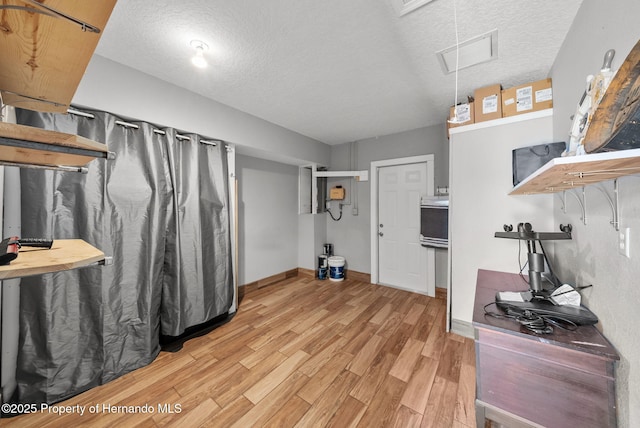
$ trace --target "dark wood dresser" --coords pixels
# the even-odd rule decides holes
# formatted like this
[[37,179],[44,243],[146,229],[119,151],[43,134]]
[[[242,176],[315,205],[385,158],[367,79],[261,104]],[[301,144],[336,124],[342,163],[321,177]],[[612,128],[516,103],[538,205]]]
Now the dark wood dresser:
[[[555,327],[553,334],[537,334],[529,332],[516,321],[485,316],[484,306],[494,301],[496,291],[523,291],[528,288],[520,275],[479,269],[478,274],[473,319],[475,332],[477,380],[476,391],[476,411],[478,427],[485,427],[485,419],[511,427],[616,427],[615,365],[620,356],[606,338],[593,326],[580,326],[574,331],[568,331]],[[493,305],[486,309],[495,312],[501,312]]]

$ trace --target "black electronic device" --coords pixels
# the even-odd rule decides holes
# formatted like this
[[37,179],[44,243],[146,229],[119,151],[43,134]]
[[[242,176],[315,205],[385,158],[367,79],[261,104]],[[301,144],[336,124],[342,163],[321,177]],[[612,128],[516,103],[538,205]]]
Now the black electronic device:
[[19,249],[22,247],[37,247],[49,249],[52,247],[53,241],[49,239],[27,238],[10,237],[5,239],[0,242],[0,265],[10,264],[10,262],[18,257]]
[[504,311],[516,311],[524,313],[528,311],[543,318],[550,318],[556,321],[567,321],[577,325],[593,325],[598,323],[598,319],[596,315],[583,305],[578,306],[568,305],[560,305],[554,304],[548,297],[537,297],[531,296],[531,300],[527,301],[523,301],[505,300],[508,295],[505,296],[504,292],[498,292],[496,295],[496,306]]
[[[543,246],[542,241],[549,240],[564,240],[571,239],[572,225],[560,225],[560,232],[535,232],[530,223],[520,223],[515,232],[512,225],[503,225],[504,232],[496,232],[495,237],[521,240],[527,242],[528,256],[529,290],[522,292],[497,292],[495,300],[497,306],[504,311],[511,310],[531,312],[542,317],[568,321],[577,325],[592,325],[598,322],[597,316],[583,305],[565,305],[557,304],[552,297],[552,293],[563,284],[555,274]],[[546,287],[542,280],[545,272],[545,263],[549,271],[546,279],[550,282]],[[536,250],[540,246],[541,254]]]

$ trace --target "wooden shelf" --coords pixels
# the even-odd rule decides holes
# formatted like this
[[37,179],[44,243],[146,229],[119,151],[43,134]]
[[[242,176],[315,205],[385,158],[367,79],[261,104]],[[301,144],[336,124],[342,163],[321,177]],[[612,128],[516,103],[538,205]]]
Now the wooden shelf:
[[[7,0],[3,2],[0,38],[0,55],[2,59],[2,66],[0,70],[0,89],[5,104],[32,110],[64,113],[68,108],[117,0],[68,1],[64,0],[49,0],[40,3],[29,0]],[[97,28],[100,32],[84,31],[79,23],[49,12],[46,8],[52,8],[64,15],[68,16]]]
[[509,195],[519,195],[549,193],[554,193],[603,181],[610,180],[627,175],[640,174],[640,149],[632,149],[609,152],[576,156],[554,158],[516,186]]
[[107,146],[80,136],[26,126],[0,122],[0,161],[5,162],[28,165],[36,165],[54,167],[62,165],[66,166],[81,167],[97,157],[108,158],[109,154]]
[[0,266],[0,280],[43,274],[85,267],[105,260],[104,253],[82,240],[78,239],[67,239],[63,240],[54,240],[51,249],[47,249],[23,247],[19,252],[19,256],[8,265]]
[[491,128],[496,126],[512,124],[540,118],[549,117],[553,115],[553,108],[533,112],[520,114],[513,116],[506,117],[465,125],[454,127],[449,130],[450,134],[455,134],[482,129]]

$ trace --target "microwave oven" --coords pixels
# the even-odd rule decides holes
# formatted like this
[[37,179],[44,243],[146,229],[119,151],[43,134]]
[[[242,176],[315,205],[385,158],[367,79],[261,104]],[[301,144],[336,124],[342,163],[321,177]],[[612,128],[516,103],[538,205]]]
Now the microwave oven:
[[420,213],[420,241],[421,245],[427,247],[448,248],[448,215],[449,201],[447,196],[434,196],[432,197],[425,197],[421,198]]

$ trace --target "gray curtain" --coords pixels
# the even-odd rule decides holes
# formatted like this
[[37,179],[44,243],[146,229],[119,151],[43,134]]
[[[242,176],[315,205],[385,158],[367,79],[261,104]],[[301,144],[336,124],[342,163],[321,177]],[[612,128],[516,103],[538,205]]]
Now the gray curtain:
[[[230,229],[228,202],[228,170],[224,148],[220,145],[214,146],[194,134],[184,135],[182,139],[175,136],[175,130],[167,129],[167,142],[171,179],[175,185],[167,246],[165,278],[163,285],[161,323],[163,336],[179,336],[186,328],[206,322],[229,309],[232,299]],[[229,285],[223,291],[214,287],[194,287],[193,284],[204,284],[208,283]]]
[[231,305],[233,295],[231,261],[226,154],[222,144],[215,146],[201,144],[199,135],[188,135],[189,140],[176,138],[176,129],[165,129],[160,133],[149,123],[133,122],[139,129],[116,125],[118,118],[108,113],[92,112],[94,119],[71,115],[47,114],[21,110],[17,112],[18,123],[80,135],[108,145],[109,150],[116,153],[116,160],[95,160],[89,163],[89,174],[22,169],[22,237],[81,238],[113,257],[113,266],[97,267],[24,278],[21,286],[20,337],[17,374],[19,401],[29,403],[56,402],[148,364],[160,353],[159,335],[179,336],[184,330],[226,313]]

